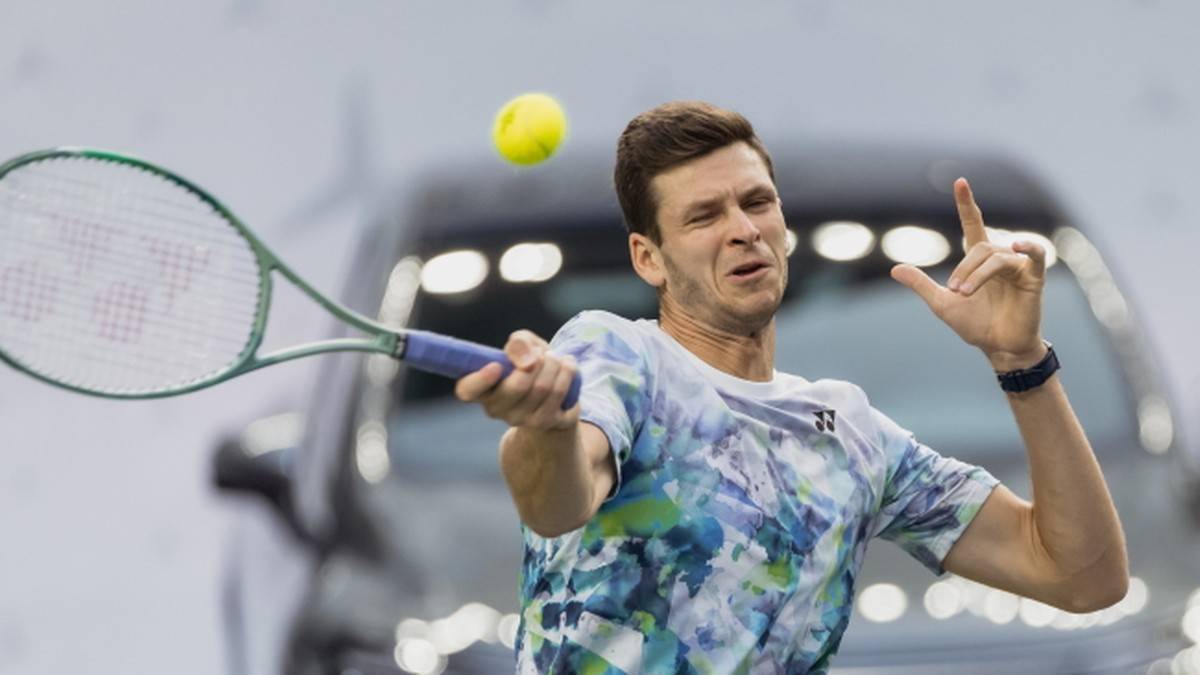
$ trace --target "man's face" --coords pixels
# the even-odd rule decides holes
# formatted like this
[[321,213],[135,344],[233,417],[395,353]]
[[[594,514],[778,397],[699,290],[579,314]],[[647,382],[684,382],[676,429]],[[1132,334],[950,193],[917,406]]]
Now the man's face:
[[662,301],[672,303],[691,317],[720,330],[742,334],[758,331],[769,323],[781,303],[787,280],[786,228],[778,195],[762,158],[747,144],[741,141],[674,168],[653,178],[651,186],[658,198],[658,220],[662,244],[657,248],[662,262]]

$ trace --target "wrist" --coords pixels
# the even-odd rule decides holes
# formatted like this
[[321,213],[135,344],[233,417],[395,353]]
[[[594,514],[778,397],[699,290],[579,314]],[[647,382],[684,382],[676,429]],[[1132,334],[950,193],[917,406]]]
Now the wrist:
[[1003,373],[1031,368],[1040,362],[1048,354],[1049,344],[1043,339],[1039,339],[1039,344],[1031,350],[1019,353],[999,351],[986,354],[993,370],[998,373]]
[[1012,394],[1017,394],[1031,390],[1041,386],[1060,369],[1061,365],[1051,344],[1043,340],[1045,353],[1041,359],[1032,366],[997,372],[997,378],[1003,391]]

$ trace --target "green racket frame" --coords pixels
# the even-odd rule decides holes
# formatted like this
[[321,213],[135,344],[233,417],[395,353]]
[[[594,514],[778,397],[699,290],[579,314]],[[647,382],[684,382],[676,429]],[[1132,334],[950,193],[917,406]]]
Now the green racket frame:
[[[14,169],[31,163],[59,157],[82,157],[124,164],[152,173],[179,185],[198,196],[227,220],[249,243],[259,265],[260,283],[256,315],[248,343],[231,367],[181,387],[145,393],[107,393],[79,387],[44,376],[30,369],[0,350],[0,359],[16,369],[50,384],[80,393],[114,399],[155,399],[182,394],[211,386],[255,370],[282,362],[328,352],[355,351],[379,353],[399,359],[405,348],[405,337],[398,332],[352,311],[329,299],[306,282],[271,251],[222,203],[199,186],[176,174],[144,160],[110,151],[76,147],[61,147],[24,154],[0,166],[0,179]],[[256,355],[265,333],[272,292],[272,273],[276,271],[333,316],[373,336],[368,338],[341,338],[324,340],[281,349],[262,356]]]

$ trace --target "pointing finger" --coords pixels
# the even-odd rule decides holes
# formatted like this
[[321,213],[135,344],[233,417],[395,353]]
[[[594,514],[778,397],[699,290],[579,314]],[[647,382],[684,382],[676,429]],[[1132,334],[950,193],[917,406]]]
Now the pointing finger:
[[961,177],[954,182],[954,192],[957,209],[968,249],[978,243],[988,240],[981,211],[975,201],[968,181]]

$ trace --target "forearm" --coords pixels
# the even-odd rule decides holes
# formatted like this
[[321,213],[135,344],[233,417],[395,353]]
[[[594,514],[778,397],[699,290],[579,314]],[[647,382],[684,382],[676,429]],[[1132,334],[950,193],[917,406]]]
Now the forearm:
[[583,425],[578,422],[564,430],[543,431],[514,426],[502,437],[500,447],[500,466],[522,521],[540,535],[548,537],[556,536],[580,527],[590,518],[597,502],[595,472],[582,441]]
[[1071,407],[1059,378],[1056,374],[1039,387],[1020,393],[1008,393],[1007,397],[1026,447],[1030,468],[1033,495],[1032,520],[1037,541],[1063,577],[1082,583],[1109,579],[1114,586],[1123,587],[1127,578],[1127,565],[1124,538],[1118,516],[1094,453]]

